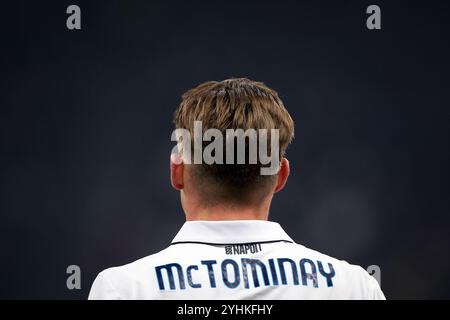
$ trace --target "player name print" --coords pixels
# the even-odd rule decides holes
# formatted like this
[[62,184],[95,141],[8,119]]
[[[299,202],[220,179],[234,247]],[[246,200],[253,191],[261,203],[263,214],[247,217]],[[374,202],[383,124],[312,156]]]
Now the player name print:
[[[334,266],[330,263],[325,264],[318,260],[314,261],[305,258],[297,261],[287,258],[273,258],[263,261],[259,259],[245,258],[239,259],[226,259],[220,262],[216,260],[201,260],[199,264],[184,266],[178,263],[170,263],[163,265],[155,266],[155,273],[160,291],[169,290],[183,290],[188,287],[196,289],[204,287],[215,288],[219,287],[233,289],[240,286],[246,289],[255,288],[262,286],[297,285],[310,286],[315,288],[324,287],[332,287],[335,274]],[[202,282],[199,279],[207,279]]]

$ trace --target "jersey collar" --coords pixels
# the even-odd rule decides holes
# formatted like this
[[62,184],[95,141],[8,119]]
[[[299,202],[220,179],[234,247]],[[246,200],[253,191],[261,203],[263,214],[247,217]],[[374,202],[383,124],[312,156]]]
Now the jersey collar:
[[186,221],[180,230],[173,240],[171,244],[182,243],[190,243],[221,244],[231,244],[254,243],[283,241],[286,242],[294,242],[287,234],[278,223],[274,222],[258,220],[234,220],[230,221]]

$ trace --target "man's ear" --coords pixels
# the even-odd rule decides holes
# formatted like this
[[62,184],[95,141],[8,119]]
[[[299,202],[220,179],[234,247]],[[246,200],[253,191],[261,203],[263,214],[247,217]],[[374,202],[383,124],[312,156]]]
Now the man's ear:
[[174,189],[179,190],[183,189],[184,187],[183,175],[184,169],[184,165],[182,161],[182,158],[180,154],[172,153],[170,159],[170,174],[171,184]]
[[283,189],[287,181],[288,177],[290,173],[290,167],[289,162],[286,158],[282,158],[279,173],[278,171],[277,183],[274,190],[274,193],[276,193]]

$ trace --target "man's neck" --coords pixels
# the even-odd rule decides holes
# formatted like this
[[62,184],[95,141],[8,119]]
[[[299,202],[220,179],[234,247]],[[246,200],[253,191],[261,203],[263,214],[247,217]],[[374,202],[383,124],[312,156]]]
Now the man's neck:
[[268,220],[268,210],[260,208],[233,207],[232,207],[212,207],[196,210],[196,212],[186,212],[186,221],[194,221],[198,220],[209,221],[238,220]]

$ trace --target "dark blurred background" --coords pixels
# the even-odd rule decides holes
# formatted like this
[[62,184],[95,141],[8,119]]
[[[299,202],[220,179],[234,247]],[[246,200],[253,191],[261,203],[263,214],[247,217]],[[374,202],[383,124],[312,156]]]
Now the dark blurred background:
[[[40,298],[85,299],[96,274],[107,267],[124,264],[166,248],[185,219],[176,194],[168,180],[168,164],[171,148],[172,116],[183,92],[203,81],[242,76],[261,81],[278,91],[296,123],[296,137],[287,154],[293,171],[286,189],[274,199],[271,215],[298,243],[361,266],[380,265],[382,289],[388,299],[450,298],[449,134],[450,96],[450,4],[444,1],[413,2],[409,1],[245,1],[11,1],[1,2],[0,37],[0,119],[1,143],[0,298]],[[66,7],[74,3],[82,8],[82,31],[69,31],[66,27]],[[382,30],[370,31],[366,28],[366,7],[372,3],[381,6]],[[66,289],[66,268],[73,263],[82,269],[82,290]]]

